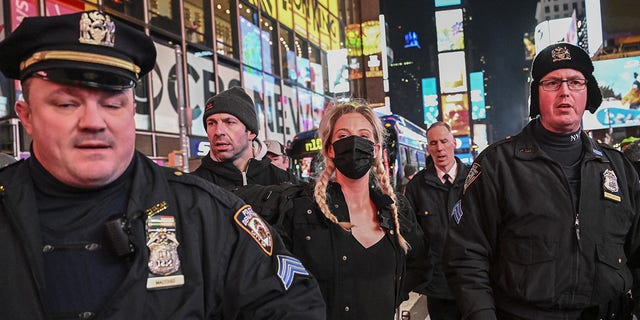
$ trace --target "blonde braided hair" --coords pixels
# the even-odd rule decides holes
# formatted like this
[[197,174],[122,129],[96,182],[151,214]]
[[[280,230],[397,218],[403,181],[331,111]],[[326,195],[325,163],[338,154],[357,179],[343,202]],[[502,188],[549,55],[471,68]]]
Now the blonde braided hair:
[[[346,114],[352,113],[356,113],[360,114],[369,121],[373,128],[374,143],[382,145],[384,138],[384,130],[380,120],[364,100],[357,99],[353,99],[347,102],[340,102],[332,104],[327,108],[319,126],[318,135],[322,139],[322,144],[321,156],[325,165],[324,171],[318,177],[314,189],[314,199],[324,216],[332,222],[338,224],[338,219],[331,211],[327,203],[327,199],[326,190],[329,183],[332,179],[336,170],[335,164],[332,159],[328,157],[327,152],[331,144],[335,124],[339,118]],[[391,206],[392,214],[395,224],[395,229],[400,245],[406,254],[408,247],[408,243],[401,234],[395,195],[388,175],[382,161],[382,148],[380,148],[380,152],[374,155],[374,163],[372,167],[375,184],[381,189],[383,193],[389,195],[394,202]]]

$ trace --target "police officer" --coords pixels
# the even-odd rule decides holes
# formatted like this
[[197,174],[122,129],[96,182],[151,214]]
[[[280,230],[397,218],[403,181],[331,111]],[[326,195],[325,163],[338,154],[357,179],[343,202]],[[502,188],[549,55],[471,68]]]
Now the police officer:
[[496,143],[485,150],[475,161],[466,179],[461,200],[454,207],[445,249],[445,273],[465,319],[624,319],[629,316],[627,293],[634,283],[629,262],[635,253],[640,200],[640,185],[634,169],[621,153],[605,145],[599,145],[581,130],[581,120],[585,109],[593,113],[601,103],[602,97],[593,74],[594,67],[587,53],[579,47],[564,42],[548,46],[537,55],[532,66],[530,122],[519,134]]
[[17,29],[0,44],[0,70],[8,77],[21,80],[24,100],[16,103],[16,111],[26,132],[32,137],[31,157],[0,170],[0,255],[5,258],[0,266],[0,306],[3,318],[16,319],[324,319],[324,304],[316,282],[298,260],[291,256],[269,226],[248,206],[235,196],[199,178],[159,166],[135,150],[134,89],[136,82],[154,67],[156,53],[151,38],[97,10],[52,17],[25,18]]
[[289,173],[273,165],[270,159],[264,156],[267,151],[266,145],[260,142],[257,136],[259,129],[258,122],[253,101],[241,87],[233,87],[214,96],[207,101],[203,118],[204,125],[210,144],[210,152],[201,159],[201,165],[194,171],[196,175],[229,189],[236,187],[254,184],[265,185],[276,185],[285,182],[294,182],[294,177]]
[[456,143],[448,123],[440,122],[435,122],[427,129],[427,150],[429,154],[426,163],[425,169],[421,170],[407,185],[405,195],[414,208],[417,219],[431,248],[431,260],[434,266],[433,277],[425,288],[417,292],[427,295],[427,303],[430,319],[435,320],[442,320],[446,319],[459,320],[461,316],[446,279],[442,267],[442,254],[448,228],[450,212],[458,199],[469,167],[454,155]]

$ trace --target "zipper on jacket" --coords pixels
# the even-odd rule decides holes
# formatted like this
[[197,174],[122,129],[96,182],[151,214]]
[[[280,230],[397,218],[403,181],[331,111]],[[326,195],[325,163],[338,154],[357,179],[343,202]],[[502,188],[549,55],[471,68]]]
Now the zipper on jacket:
[[580,248],[581,250],[580,239],[580,227],[579,216],[579,212],[576,213],[576,214],[574,226],[575,227],[575,231],[578,243],[579,250]]

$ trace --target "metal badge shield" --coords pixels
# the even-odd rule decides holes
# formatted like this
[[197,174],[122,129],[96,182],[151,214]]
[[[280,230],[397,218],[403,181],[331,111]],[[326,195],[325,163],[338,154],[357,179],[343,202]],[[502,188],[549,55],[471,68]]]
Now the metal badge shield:
[[571,60],[571,56],[569,51],[568,48],[564,47],[557,47],[559,48],[554,48],[551,53],[552,58],[552,62],[554,62],[566,60]]
[[149,250],[149,259],[147,264],[149,271],[147,282],[147,289],[158,289],[175,287],[184,285],[184,277],[181,273],[180,268],[181,264],[177,248],[179,245],[176,235],[176,225],[174,216],[168,216],[154,215],[158,212],[156,209],[162,211],[166,209],[166,203],[146,213],[153,214],[147,218],[146,232],[147,234],[147,246]]
[[604,197],[613,201],[620,202],[621,198],[619,194],[619,187],[616,175],[614,171],[610,169],[606,169],[603,173],[603,181]]
[[110,16],[100,12],[94,11],[95,12],[83,13],[79,22],[79,27],[80,33],[79,42],[86,44],[99,45],[113,47],[115,40],[115,23],[111,20]]
[[177,272],[180,267],[180,262],[177,250],[179,244],[173,232],[160,231],[155,233],[147,243],[147,245],[150,251],[148,266],[150,271],[154,274],[159,275],[168,275]]

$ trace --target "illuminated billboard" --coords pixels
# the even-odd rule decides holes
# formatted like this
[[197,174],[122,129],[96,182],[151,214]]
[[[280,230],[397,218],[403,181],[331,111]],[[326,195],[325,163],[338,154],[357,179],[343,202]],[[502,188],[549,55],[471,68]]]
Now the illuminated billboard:
[[636,126],[640,125],[640,56],[623,58],[594,61],[594,75],[598,82],[599,87],[603,97],[602,105],[597,109],[595,113],[585,112],[583,118],[583,126],[585,130],[602,129],[612,127],[621,127]]
[[535,36],[534,36],[536,52],[539,52],[546,47],[555,43],[566,42],[577,45],[576,21],[570,17],[569,18],[565,18],[543,21],[535,27]]
[[438,55],[439,71],[439,76],[441,83],[441,93],[447,93],[466,92],[467,90],[465,55],[464,51],[454,52],[442,53]]
[[437,40],[437,47],[439,52],[454,50],[464,50],[464,39],[463,16],[461,9],[436,11],[435,16]]
[[468,95],[465,93],[459,93],[457,94],[452,94],[442,95],[442,106],[443,121],[447,123],[451,128],[452,133],[455,135],[470,135],[469,107],[468,102]]
[[244,64],[257,69],[261,70],[262,68],[261,36],[259,27],[255,25],[240,15],[240,28],[242,43],[242,56]]
[[460,5],[461,4],[461,0],[435,0],[435,6],[436,8],[441,7],[456,5]]
[[483,72],[473,72],[469,74],[469,84],[470,90],[472,118],[473,120],[484,119],[486,118],[486,109],[485,98],[484,85]]
[[603,42],[602,18],[601,13],[600,0],[585,0],[585,6],[587,25],[588,50],[590,55],[593,56],[597,53],[601,46]]
[[327,51],[327,69],[329,92],[334,93],[338,93],[349,92],[350,88],[349,81],[349,68],[347,64],[347,49],[339,49],[337,50],[333,50]]
[[438,99],[436,78],[422,78],[422,85],[423,107],[424,122],[428,127],[432,124],[438,121],[439,111]]

